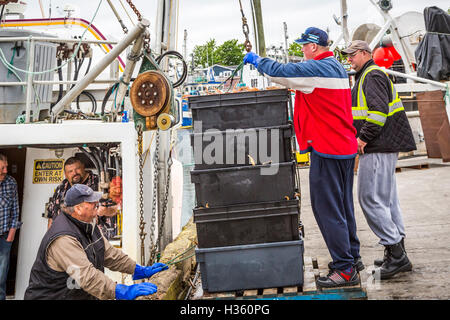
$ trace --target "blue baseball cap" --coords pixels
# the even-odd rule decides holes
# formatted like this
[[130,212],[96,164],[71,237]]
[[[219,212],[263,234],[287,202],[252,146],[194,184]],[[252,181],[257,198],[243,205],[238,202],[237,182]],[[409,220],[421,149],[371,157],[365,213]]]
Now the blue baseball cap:
[[302,33],[301,37],[293,41],[299,44],[311,43],[315,43],[322,46],[328,46],[328,34],[324,31],[318,28],[314,27],[310,27],[306,29],[304,33]]
[[102,196],[102,192],[94,192],[89,186],[82,184],[74,184],[67,192],[65,196],[65,205],[68,207],[72,207],[81,203],[86,202],[98,202]]

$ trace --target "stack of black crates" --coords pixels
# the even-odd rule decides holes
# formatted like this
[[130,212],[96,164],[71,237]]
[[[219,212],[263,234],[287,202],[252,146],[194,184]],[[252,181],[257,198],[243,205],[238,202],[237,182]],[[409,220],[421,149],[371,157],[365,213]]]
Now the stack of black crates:
[[194,211],[194,220],[197,230],[198,246],[196,250],[196,258],[200,268],[203,289],[209,292],[216,292],[292,286],[301,286],[303,282],[303,242],[299,230],[299,220],[300,208],[298,196],[298,182],[292,147],[293,127],[289,119],[289,90],[277,89],[226,94],[189,97],[189,105],[192,111],[194,133],[190,136],[194,152],[195,169],[191,173],[191,181],[195,184],[196,204]]

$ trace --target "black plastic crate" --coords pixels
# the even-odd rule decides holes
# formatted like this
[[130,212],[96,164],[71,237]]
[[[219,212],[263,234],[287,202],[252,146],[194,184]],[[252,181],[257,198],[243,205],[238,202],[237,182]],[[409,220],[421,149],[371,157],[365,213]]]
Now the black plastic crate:
[[[268,90],[226,94],[199,96],[192,96],[188,98],[189,107],[191,107],[194,132],[204,132],[205,130],[214,129],[221,131],[228,129],[241,129],[284,125],[288,123],[288,102],[290,98],[290,92],[286,89],[277,89],[275,90]],[[201,126],[198,124],[201,120]]]
[[303,268],[303,255],[304,251],[303,240],[256,244],[224,247],[206,248],[198,248],[195,250],[196,256],[196,260],[199,264],[202,284],[202,288],[210,292],[216,292],[266,288],[272,288],[294,286],[302,286],[304,281]]
[[202,133],[193,133],[191,136],[191,144],[194,153],[195,169],[207,169],[251,165],[252,161],[257,164],[288,162],[293,160],[291,140],[294,132],[292,124],[280,126],[220,131],[213,131]]
[[199,170],[195,170],[191,171],[191,180],[195,185],[195,190],[197,203],[197,207],[203,207],[208,208],[238,204],[267,202],[274,201],[280,201],[287,198],[294,199],[296,190],[295,175],[296,166],[295,161],[291,162],[266,165],[246,166]]
[[197,230],[198,248],[205,248],[231,246],[250,244],[275,242],[299,240],[299,200],[290,200],[288,201],[269,202],[253,204],[238,205],[214,208],[198,208],[194,209],[194,220]]

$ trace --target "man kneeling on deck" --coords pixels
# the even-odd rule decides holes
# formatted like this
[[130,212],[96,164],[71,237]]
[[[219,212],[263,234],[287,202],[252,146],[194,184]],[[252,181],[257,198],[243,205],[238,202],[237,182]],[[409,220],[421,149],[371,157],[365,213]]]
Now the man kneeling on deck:
[[167,265],[160,263],[156,263],[148,267],[140,266],[120,250],[112,246],[103,235],[96,223],[97,217],[98,202],[101,197],[101,192],[95,192],[88,186],[81,184],[74,184],[67,192],[61,214],[58,215],[45,235],[38,251],[36,260],[31,271],[29,285],[25,293],[25,299],[49,299],[58,300],[69,299],[73,300],[90,299],[119,299],[132,300],[139,296],[154,294],[157,290],[157,286],[149,282],[130,285],[117,284],[104,274],[104,267],[124,273],[133,274],[133,280],[148,278],[158,272],[168,269]]

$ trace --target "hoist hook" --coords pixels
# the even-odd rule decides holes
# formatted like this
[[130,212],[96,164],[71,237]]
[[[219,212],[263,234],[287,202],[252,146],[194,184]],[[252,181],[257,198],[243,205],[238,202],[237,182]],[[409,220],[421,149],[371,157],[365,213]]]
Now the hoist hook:
[[249,52],[252,50],[252,46],[249,40],[249,27],[247,21],[247,20],[243,11],[241,0],[239,0],[240,8],[242,16],[242,26],[243,32],[245,36],[244,46],[247,52]]

